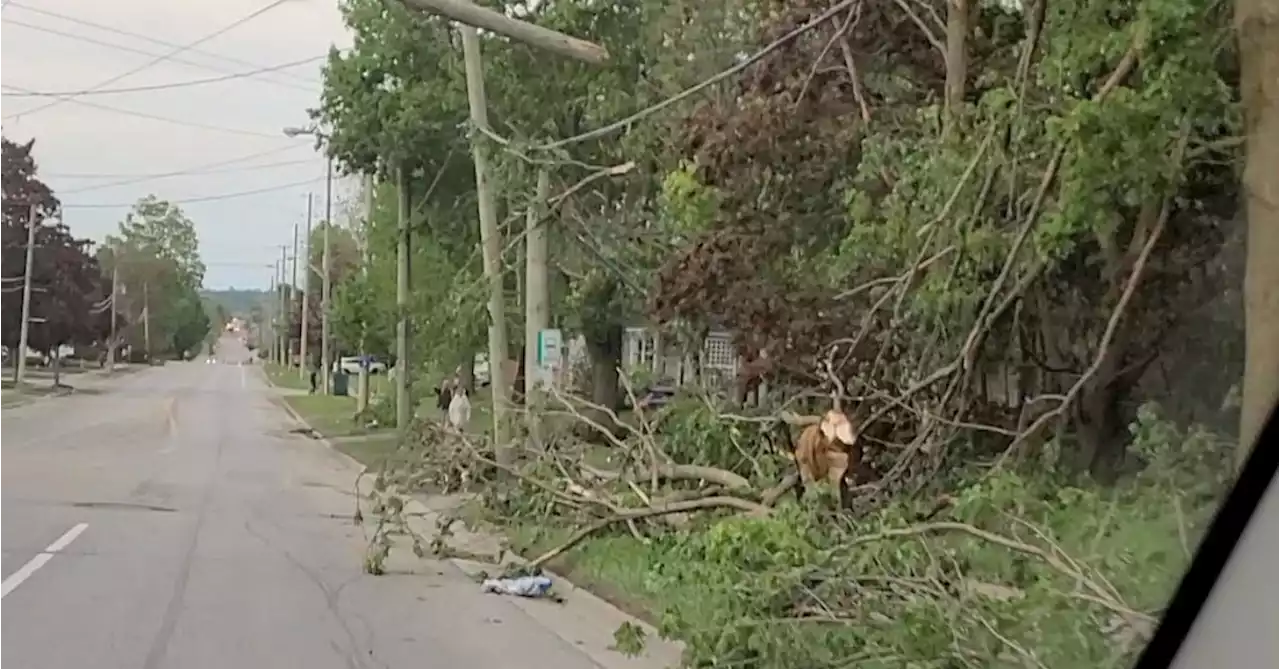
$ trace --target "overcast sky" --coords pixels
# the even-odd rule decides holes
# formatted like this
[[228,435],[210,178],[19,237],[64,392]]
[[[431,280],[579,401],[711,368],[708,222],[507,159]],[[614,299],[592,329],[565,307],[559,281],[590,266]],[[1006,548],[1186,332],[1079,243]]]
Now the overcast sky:
[[[333,0],[3,0],[3,38],[0,42],[3,134],[18,143],[33,138],[40,174],[62,200],[66,222],[77,235],[99,241],[114,230],[133,202],[149,193],[179,203],[196,224],[206,265],[205,287],[267,288],[280,243],[291,243],[294,225],[304,221],[308,190],[316,194],[317,219],[323,208],[325,163],[309,138],[286,139],[281,128],[306,124],[306,109],[318,103],[322,58],[332,44],[344,49],[350,43]],[[61,93],[146,87],[222,77],[313,59],[297,66],[200,85],[76,96],[70,100],[22,95],[23,91]],[[347,197],[353,184],[339,182],[334,198]],[[147,66],[162,57],[225,30],[194,47]],[[268,7],[240,25],[227,28]]]

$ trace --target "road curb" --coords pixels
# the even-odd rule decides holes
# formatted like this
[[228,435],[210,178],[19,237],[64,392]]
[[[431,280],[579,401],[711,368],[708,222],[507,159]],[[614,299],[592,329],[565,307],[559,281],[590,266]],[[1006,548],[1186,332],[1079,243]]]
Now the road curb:
[[[286,398],[282,396],[276,396],[274,403],[280,406],[294,422],[310,431],[316,436],[314,440],[319,441],[327,448],[349,464],[356,470],[362,474],[367,471],[367,466],[335,447],[328,437],[316,429],[307,421],[288,403]],[[268,387],[278,391],[281,387],[274,383],[264,369],[261,375]]]
[[[655,627],[615,606],[584,587],[578,585],[556,571],[543,567],[543,572],[552,577],[563,603],[553,603],[543,600],[509,596],[506,600],[541,627],[577,649],[602,669],[647,669],[678,666],[684,646],[679,642],[663,639]],[[407,495],[404,508],[412,529],[418,534],[429,537],[434,534],[438,517],[450,513],[450,509],[434,508],[418,495]],[[613,633],[622,623],[632,623],[646,632],[645,650],[638,656],[630,657],[614,649]],[[491,549],[499,549],[504,543],[500,533],[474,532],[464,527],[461,531],[454,529],[455,538],[462,537],[461,543],[466,544],[468,535],[474,541],[493,546],[472,546],[486,550],[473,551],[478,557]],[[441,559],[471,579],[499,565],[458,557]],[[527,565],[530,560],[508,549],[503,552],[503,564]],[[367,471],[360,479],[361,490],[371,483],[365,479],[375,476]]]

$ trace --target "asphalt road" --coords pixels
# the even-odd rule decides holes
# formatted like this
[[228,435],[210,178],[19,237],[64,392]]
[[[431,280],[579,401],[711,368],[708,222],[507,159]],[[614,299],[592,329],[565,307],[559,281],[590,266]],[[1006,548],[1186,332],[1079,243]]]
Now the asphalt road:
[[446,563],[419,562],[414,573],[370,577],[360,571],[365,539],[350,519],[355,505],[349,491],[357,473],[351,463],[318,442],[289,433],[290,421],[273,402],[258,367],[233,364],[246,354],[235,339],[222,342],[223,364],[175,363],[112,380],[110,391],[39,402],[4,413],[2,472],[3,661],[24,669],[310,669],[383,667],[575,669],[597,666],[570,643],[551,633],[504,597],[480,594],[477,585]]

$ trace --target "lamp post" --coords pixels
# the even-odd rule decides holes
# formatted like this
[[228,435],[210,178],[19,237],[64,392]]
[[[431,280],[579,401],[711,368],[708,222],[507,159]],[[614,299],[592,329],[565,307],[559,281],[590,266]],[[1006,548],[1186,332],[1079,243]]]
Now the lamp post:
[[[332,224],[332,197],[333,163],[332,156],[328,156],[326,167],[325,208],[325,225],[322,235],[322,248],[321,345],[321,377],[323,385],[323,392],[327,394],[331,392],[330,381],[330,330],[331,272],[330,231]],[[308,128],[294,127],[287,127],[282,130],[287,137],[313,136],[322,141],[326,141],[328,136],[313,126]],[[308,258],[306,267],[310,270],[310,258]]]

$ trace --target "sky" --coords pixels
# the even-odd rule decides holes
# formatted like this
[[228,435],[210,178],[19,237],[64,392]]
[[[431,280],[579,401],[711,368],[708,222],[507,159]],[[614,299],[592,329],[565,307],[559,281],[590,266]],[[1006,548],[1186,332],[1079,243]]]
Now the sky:
[[[318,104],[323,57],[331,46],[351,46],[334,0],[3,0],[0,46],[0,112],[4,137],[20,143],[35,137],[34,154],[42,180],[51,186],[64,205],[64,221],[77,236],[98,241],[115,231],[132,204],[149,193],[179,204],[196,226],[206,271],[205,288],[268,288],[281,244],[292,245],[294,227],[305,223],[308,193],[314,193],[316,221],[324,215],[325,160],[310,137],[286,138],[282,128],[308,125],[306,110]],[[335,218],[358,187],[349,179],[334,179]],[[156,88],[222,77],[217,82]],[[68,100],[29,93],[59,93]]]

